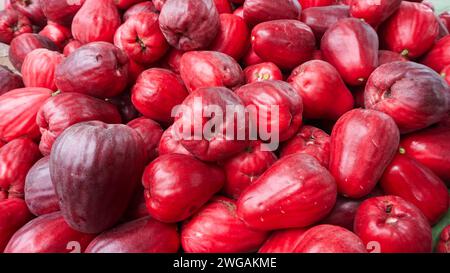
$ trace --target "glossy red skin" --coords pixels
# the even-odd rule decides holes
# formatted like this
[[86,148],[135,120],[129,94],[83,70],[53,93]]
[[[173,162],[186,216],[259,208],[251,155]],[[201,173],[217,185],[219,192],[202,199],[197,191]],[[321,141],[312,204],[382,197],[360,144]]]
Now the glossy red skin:
[[43,155],[49,155],[54,142],[64,130],[75,124],[86,121],[98,120],[106,123],[115,124],[121,123],[121,117],[116,107],[102,100],[78,93],[63,93],[52,96],[44,103],[37,114],[36,122],[42,135],[39,147]]
[[73,37],[84,44],[101,41],[112,43],[114,39],[114,34],[121,24],[121,19],[118,11],[112,0],[86,0],[80,10],[76,13],[71,26]]
[[330,27],[341,19],[350,17],[349,10],[349,6],[339,5],[332,5],[328,6],[322,6],[309,8],[303,11],[301,15],[301,21],[310,27],[315,35],[318,44],[320,44],[320,41],[323,35]]
[[212,51],[193,51],[184,53],[180,60],[180,75],[190,93],[200,88],[209,87],[218,87],[223,86],[234,90],[244,82],[244,75],[242,69],[235,59],[223,53]]
[[433,69],[437,72],[440,73],[446,66],[450,65],[450,36],[448,36],[443,38],[436,42],[436,43],[429,51],[421,61],[421,63]]
[[18,36],[11,41],[9,53],[9,59],[14,67],[19,71],[20,71],[23,62],[28,53],[36,49],[41,48],[45,48],[50,50],[57,51],[58,48],[51,40],[44,36],[37,34],[25,33]]
[[49,22],[39,33],[39,34],[48,38],[54,42],[59,48],[59,49],[63,50],[65,46],[69,41],[72,37],[72,35],[70,29],[62,25],[60,25],[56,23],[51,23]]
[[0,95],[12,90],[24,87],[24,85],[22,79],[20,75],[16,74],[12,71],[6,66],[0,65]]
[[178,50],[174,48],[171,48],[161,62],[161,66],[172,71],[177,74],[180,74],[180,62],[181,58],[184,53],[183,51]]
[[229,1],[230,0],[214,0],[214,2],[219,14],[231,14],[233,11],[231,4]]
[[159,18],[160,28],[170,45],[180,50],[186,51],[206,48],[212,41],[220,29],[220,25],[219,14],[213,0],[167,0],[162,9]]
[[24,33],[33,33],[32,24],[28,18],[22,14],[12,9],[6,10],[0,10],[0,42],[8,44],[16,37]]
[[308,154],[314,157],[318,160],[320,164],[326,168],[328,167],[330,154],[330,136],[326,133],[320,129],[312,126],[305,125],[301,128],[297,134],[285,143],[282,147],[280,151],[280,157],[283,158],[296,153],[303,153]]
[[420,3],[415,3],[403,1],[398,9],[381,27],[380,39],[387,49],[400,53],[411,58],[415,58],[420,56],[427,52],[433,45],[439,33],[439,27],[438,20],[430,8]]
[[58,199],[51,180],[49,168],[49,156],[43,158],[38,161],[31,167],[26,176],[25,181],[25,186],[24,190],[25,194],[25,201],[31,213],[37,216],[48,214],[54,212],[59,211],[59,206]]
[[245,20],[243,10],[243,6],[241,6],[237,8],[233,11],[233,14]]
[[274,63],[269,62],[265,62],[263,63],[257,64],[250,66],[249,66],[244,70],[245,80],[247,84],[250,83],[261,81],[270,80],[283,80],[283,75],[281,71]]
[[128,86],[131,88],[136,82],[141,73],[145,71],[147,67],[147,66],[140,63],[138,63],[131,59],[129,59],[128,68]]
[[279,160],[273,165],[254,183],[249,186],[240,197],[237,203],[238,208],[237,213],[239,217],[245,221],[248,226],[257,229],[266,230],[270,230],[299,227],[305,227],[315,223],[328,214],[335,204],[337,192],[335,180],[328,171],[320,165],[318,161],[310,155],[298,153]]
[[41,87],[49,89],[56,92],[57,88],[55,82],[55,73],[56,67],[65,59],[64,55],[58,52],[42,48],[40,48],[32,51],[26,56],[22,65],[21,72],[23,79],[23,81],[26,87]]
[[61,92],[75,92],[102,98],[109,97],[113,97],[120,94],[125,88],[128,82],[128,68],[129,59],[123,51],[111,44],[104,42],[95,42],[80,47],[71,54],[57,67],[55,76],[56,84]]
[[149,217],[146,217],[126,223],[104,232],[96,237],[89,245],[86,249],[85,253],[175,253],[178,251],[180,244],[179,234],[178,234],[176,225],[162,223]]
[[158,11],[155,6],[151,1],[146,1],[142,2],[135,4],[127,9],[123,16],[123,20],[124,22],[130,18],[131,17],[140,13],[157,13]]
[[449,85],[450,87],[450,65],[446,66],[441,72],[441,75]]
[[438,253],[450,253],[450,225],[447,225],[441,233],[438,244],[437,242],[436,251]]
[[395,62],[382,65],[374,71],[367,82],[364,95],[366,108],[380,111],[389,115],[394,119],[402,133],[406,133],[416,131],[427,127],[442,120],[447,114],[450,108],[450,90],[446,82],[441,76],[431,69],[423,65],[412,62]]
[[37,113],[47,98],[51,97],[52,91],[44,88],[23,88],[10,91],[0,97],[0,141],[8,142],[19,137],[28,137],[36,140],[40,135],[39,128],[36,123],[36,117]]
[[242,192],[251,184],[255,181],[272,165],[278,160],[276,156],[273,152],[261,150],[262,143],[258,141],[259,142],[251,142],[248,148],[241,153],[227,160],[223,166],[226,176],[226,180],[223,192],[234,199],[238,199]]
[[448,190],[444,182],[429,169],[407,155],[397,154],[394,159],[385,171],[380,182],[382,189],[386,194],[399,196],[417,206],[427,218],[431,225],[437,223],[442,216],[446,213],[448,209],[449,199]]
[[160,125],[156,122],[150,119],[144,117],[140,117],[128,123],[127,125],[137,131],[142,138],[144,142],[147,156],[147,162],[150,162],[158,156],[157,148],[163,133],[163,130]]
[[277,1],[265,0],[245,0],[243,7],[244,18],[249,25],[255,25],[263,22],[282,19],[298,19],[300,15],[302,8],[297,0],[281,0]]
[[339,119],[335,125],[331,136],[330,153],[330,161],[329,170],[336,180],[338,187],[339,193],[347,197],[354,198],[360,198],[370,193],[374,188],[386,168],[394,157],[399,145],[400,135],[399,131],[393,119],[384,113],[372,110],[355,109],[345,114]]
[[[292,87],[285,82],[279,81],[261,81],[248,84],[236,90],[236,94],[240,97],[246,106],[256,106],[258,117],[255,117],[259,120],[252,120],[250,121],[256,124],[255,128],[259,128],[259,126],[268,127],[267,131],[271,134],[279,133],[279,141],[284,141],[290,139],[298,130],[302,124],[302,118],[303,106],[302,99]],[[279,113],[278,120],[271,121],[271,107],[275,105],[279,106]],[[261,120],[268,125],[260,124]],[[277,125],[278,129],[274,126]]]
[[188,95],[188,93],[181,80],[175,73],[165,69],[156,68],[152,68],[145,71],[138,77],[137,81],[132,90],[132,101],[137,110],[147,117],[160,122],[169,124],[173,120],[172,113],[172,109],[177,105],[181,104]]
[[318,225],[308,230],[302,235],[302,239],[297,246],[295,251],[301,253],[368,253],[363,242],[357,235],[346,229],[338,226],[328,225]]
[[70,247],[70,242],[74,242],[78,243],[80,247],[79,251],[83,252],[94,236],[92,235],[79,232],[69,227],[64,220],[60,212],[53,213],[41,216],[29,222],[17,231],[11,239],[5,249],[5,253],[69,253],[74,250]]
[[336,203],[333,209],[327,217],[320,222],[326,224],[338,226],[345,228],[351,231],[353,230],[353,225],[354,219],[356,212],[362,201],[358,200],[350,199],[338,196]]
[[335,0],[299,0],[300,3],[303,9],[305,9],[313,7],[328,6],[332,5],[337,1]]
[[27,138],[21,138],[12,141],[4,145],[0,150],[0,200],[12,198],[24,198],[24,190],[25,178],[29,170],[37,160],[41,157],[37,145],[31,140]]
[[136,4],[140,2],[142,2],[145,0],[114,0],[114,4],[120,9],[125,10],[132,6],[132,5]]
[[307,230],[306,228],[297,228],[295,229],[289,229],[274,231],[268,238],[258,251],[258,253],[295,253],[296,246],[301,242],[302,236]]
[[310,119],[323,119],[336,120],[354,107],[354,100],[352,94],[340,76],[338,71],[330,64],[324,61],[318,60],[314,60],[305,63],[293,70],[287,81],[288,81],[302,98],[304,107],[304,117]]
[[160,141],[158,148],[158,152],[160,156],[167,154],[174,154],[193,155],[188,151],[187,151],[176,137],[173,126],[170,126],[163,134]]
[[249,66],[259,64],[264,62],[255,52],[251,46],[243,58],[243,63],[246,65],[244,66]]
[[122,120],[123,123],[127,123],[141,116],[140,114],[133,105],[131,101],[131,96],[128,91],[118,96],[110,99],[106,99],[104,100],[116,106],[121,116]]
[[397,196],[385,196],[370,198],[363,202],[357,211],[354,224],[354,231],[363,241],[366,245],[370,242],[376,242],[380,244],[380,249],[381,253],[414,253],[431,252],[432,248],[432,241],[431,228],[426,218],[418,208],[409,202]]
[[224,53],[232,57],[236,60],[240,60],[246,52],[250,44],[249,35],[250,37],[250,31],[244,19],[232,14],[220,14],[220,28],[217,35],[209,47],[210,50]]
[[378,62],[380,67],[381,65],[393,62],[402,61],[408,61],[408,59],[400,54],[399,53],[387,50],[379,50],[378,55]]
[[85,1],[85,0],[74,1],[68,0],[39,0],[42,10],[44,14],[47,18],[49,20],[66,26],[70,26],[75,15],[79,10]]
[[225,180],[225,176],[222,170],[216,166],[207,164],[200,161],[191,156],[175,154],[161,156],[151,163],[146,169],[142,178],[142,182],[145,188],[146,205],[151,216],[160,221],[170,223],[174,223],[182,221],[190,217],[197,211],[216,193],[222,188]]
[[374,29],[364,22],[355,18],[344,18],[329,28],[325,33],[322,39],[321,46],[321,50],[325,59],[336,68],[346,83],[352,85],[363,85],[378,65],[378,55],[379,43],[377,34]]
[[82,43],[79,41],[75,40],[71,40],[71,41],[67,43],[63,50],[63,54],[67,57],[68,56],[77,49],[82,46]]
[[169,47],[159,27],[158,19],[158,15],[154,13],[141,13],[131,17],[117,29],[114,38],[114,44],[121,49],[134,61],[146,65],[148,65],[158,60],[164,56]]
[[109,125],[99,121],[91,121],[74,125],[65,130],[53,145],[50,161],[50,175],[59,199],[62,213],[68,224],[76,230],[87,233],[98,233],[114,226],[125,211],[137,186],[145,164],[145,149],[143,141],[137,132],[125,125]]
[[24,15],[28,18],[35,24],[41,26],[45,25],[46,21],[46,18],[41,8],[40,3],[41,0],[29,0],[25,1],[21,0],[10,0],[11,6],[14,9],[18,11]]
[[450,169],[450,160],[449,156],[450,150],[450,145],[449,141],[450,137],[450,127],[439,127],[435,128],[429,128],[403,137],[399,146],[404,149],[407,155],[412,157],[431,170],[445,182],[450,186],[450,174],[448,170]]
[[30,220],[32,219],[32,215],[29,211],[26,204],[22,199],[15,199],[11,199],[0,201],[0,252],[4,253],[3,252],[8,242],[15,232]]
[[275,20],[258,24],[252,31],[252,47],[256,54],[266,61],[273,62],[282,69],[291,69],[312,58],[315,47],[315,37],[310,27],[300,21],[294,20]]
[[139,219],[145,217],[149,216],[148,210],[147,210],[145,198],[144,193],[144,189],[142,185],[139,185],[137,190],[135,191],[134,195],[122,217],[121,222],[127,222]]
[[244,222],[236,216],[236,205],[235,201],[224,197],[215,197],[190,219],[183,224],[181,236],[181,241],[183,249],[186,253],[247,253],[256,251],[268,236],[267,232],[254,230],[246,226]]
[[362,0],[354,1],[356,0],[350,2],[350,12],[351,16],[357,18],[362,19],[373,27],[377,27],[379,25],[388,18],[399,8],[402,1],[400,0],[380,0],[380,1]]
[[439,16],[439,17],[444,25],[445,25],[448,30],[450,30],[450,11],[446,11],[442,13]]

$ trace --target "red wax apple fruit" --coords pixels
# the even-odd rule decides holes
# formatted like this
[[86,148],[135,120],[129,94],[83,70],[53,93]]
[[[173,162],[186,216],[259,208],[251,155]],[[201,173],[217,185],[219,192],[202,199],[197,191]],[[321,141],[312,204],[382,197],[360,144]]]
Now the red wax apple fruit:
[[440,238],[439,236],[439,241],[436,246],[436,252],[439,253],[450,253],[450,225],[447,225],[441,233]]
[[5,249],[5,253],[79,253],[83,252],[89,243],[93,239],[93,235],[82,233],[71,228],[65,221],[60,212],[56,212],[41,216],[29,222],[17,231],[11,239]]
[[177,111],[174,126],[174,132],[177,133],[179,140],[185,149],[200,160],[213,162],[214,161],[224,160],[242,151],[246,148],[248,143],[247,138],[249,123],[246,117],[242,101],[237,95],[227,88],[221,87],[211,87],[198,89],[187,97]]
[[422,129],[440,121],[445,117],[450,108],[450,91],[448,86],[442,77],[431,69],[423,65],[412,62],[393,62],[381,66],[373,72],[368,81],[365,90],[365,104],[366,108],[383,112],[391,116],[395,121],[402,133],[407,133]]
[[59,48],[59,49],[63,50],[65,46],[69,41],[72,37],[72,35],[70,29],[62,25],[52,22],[48,22],[48,23],[39,33],[39,34],[48,38],[56,44]]
[[313,7],[327,6],[335,4],[336,0],[299,0],[300,3],[303,9],[307,9]]
[[250,44],[250,31],[244,19],[232,14],[220,14],[220,28],[217,35],[209,47],[210,50],[224,53],[232,57],[236,60],[240,60],[246,52]]
[[113,124],[121,122],[121,118],[119,113],[115,106],[102,100],[78,93],[60,93],[62,94],[57,94],[48,99],[41,107],[36,118],[36,122],[42,135],[39,147],[43,155],[49,155],[51,151],[53,144],[57,138],[64,130],[73,125],[82,122],[95,120]]
[[244,56],[243,59],[243,63],[246,65],[244,66],[249,66],[259,64],[264,62],[255,52],[252,47],[250,47],[247,52]]
[[24,190],[25,194],[25,201],[31,213],[38,216],[54,212],[59,211],[59,205],[55,190],[51,180],[49,166],[49,162],[50,158],[48,156],[41,159],[34,164],[28,172],[25,181],[25,186]]
[[[288,83],[281,81],[262,81],[248,84],[236,90],[236,94],[240,97],[246,106],[252,106],[256,107],[256,114],[249,118],[254,128],[258,128],[260,138],[266,142],[268,137],[261,133],[261,130],[267,130],[267,133],[272,136],[276,134],[281,142],[290,139],[298,130],[302,124],[302,118],[303,106],[302,99],[292,87]],[[273,109],[274,106],[278,106],[278,115]]]
[[72,40],[67,43],[63,50],[63,54],[67,57],[68,56],[77,49],[82,46],[82,43],[80,41],[76,40]]
[[161,11],[163,6],[167,0],[152,0],[153,3],[155,7],[158,11]]
[[173,108],[183,102],[183,100],[189,95],[181,79],[174,73],[169,70],[157,68],[151,68],[151,69],[144,71],[138,78],[132,90],[132,101],[137,110],[147,117],[160,122],[169,124],[173,120],[172,113]]
[[251,83],[260,81],[271,80],[283,80],[283,75],[281,71],[274,63],[269,62],[265,62],[263,63],[257,64],[250,66],[246,67],[244,71],[245,79],[246,83]]
[[362,201],[360,200],[351,199],[339,196],[337,197],[336,203],[333,209],[326,218],[321,221],[322,224],[326,224],[338,226],[345,228],[351,231],[353,230],[353,225],[356,212]]
[[225,178],[223,171],[216,166],[204,163],[191,156],[178,154],[171,154],[159,157],[147,167],[142,178],[142,182],[145,188],[145,195],[147,207],[151,216],[158,220],[163,222],[174,223],[185,220],[191,216],[215,194],[222,188]]
[[183,224],[181,236],[181,242],[184,251],[188,253],[238,253],[253,252],[257,250],[267,237],[267,232],[263,231],[254,230],[246,226],[244,222],[236,216],[236,204],[233,200],[223,197],[215,197],[190,219]]
[[441,75],[445,80],[448,84],[450,87],[450,65],[446,66],[441,72]]
[[170,126],[163,134],[161,138],[160,142],[158,146],[158,152],[160,156],[167,154],[176,154],[191,155],[191,153],[184,148],[179,139],[177,139],[177,133],[173,130],[175,130],[175,126]]
[[115,225],[126,209],[137,186],[143,170],[146,156],[143,140],[136,131],[125,125],[109,125],[99,121],[90,121],[76,124],[65,130],[53,145],[50,161],[50,175],[59,199],[62,213],[68,224],[76,230],[88,233],[97,233],[105,230]]
[[248,187],[240,197],[237,203],[237,214],[249,227],[264,230],[270,230],[299,227],[305,227],[315,223],[324,217],[330,212],[334,205],[336,200],[337,190],[335,181],[327,169],[320,165],[318,161],[310,155],[298,153],[281,159],[273,165],[255,182]]
[[432,171],[406,154],[404,149],[400,149],[400,151],[391,163],[386,169],[381,179],[380,184],[385,194],[399,196],[417,206],[427,218],[431,225],[437,223],[443,215],[447,212],[449,204],[449,196],[447,188],[443,181],[436,176]]
[[302,98],[304,107],[304,117],[310,119],[323,119],[336,120],[341,116],[353,108],[354,104],[354,100],[352,94],[346,86],[336,69],[330,64],[324,61],[318,60],[314,60],[305,63],[294,69],[287,81],[290,83]]
[[184,53],[185,52],[174,48],[170,48],[169,52],[166,55],[160,62],[162,67],[170,70],[175,73],[179,75],[180,73],[180,60]]
[[408,61],[408,59],[400,54],[399,53],[387,50],[379,50],[378,55],[378,62],[380,67],[381,65],[393,62],[402,61]]
[[20,71],[23,62],[28,53],[29,53],[35,49],[40,48],[45,48],[50,50],[57,51],[58,48],[51,40],[44,36],[37,34],[25,33],[18,36],[11,41],[9,52],[9,59],[14,67],[19,71]]
[[410,58],[415,58],[420,56],[427,52],[433,45],[439,33],[439,27],[438,20],[431,9],[427,6],[421,3],[414,3],[406,1],[402,1],[401,5],[393,15],[382,24],[380,32],[380,38],[382,43],[388,49],[399,53]]
[[127,85],[128,75],[128,64],[129,60],[124,52],[110,43],[102,42],[94,42],[80,47],[71,54],[57,67],[55,76],[56,84],[61,92],[74,92],[81,93],[101,98],[116,96],[122,92]]
[[308,154],[316,158],[323,167],[328,168],[329,163],[330,151],[330,136],[326,133],[320,129],[312,126],[305,125],[288,141],[284,143],[280,151],[280,157],[283,158],[296,153],[303,153]]
[[163,130],[160,125],[156,122],[150,119],[144,117],[140,117],[128,123],[127,125],[137,131],[142,138],[144,142],[145,147],[147,156],[147,162],[150,162],[158,156],[157,148],[163,133]]
[[230,0],[214,0],[214,2],[219,14],[231,14],[233,10],[230,2],[228,1]]
[[393,119],[384,113],[372,110],[355,109],[345,114],[338,120],[333,129],[331,137],[329,170],[336,180],[339,192],[346,197],[357,198],[363,197],[371,192],[382,175],[385,169],[394,157],[399,145],[400,137],[399,131]]
[[233,11],[233,14],[245,20],[243,10],[243,6],[241,6],[237,8]]
[[350,17],[349,12],[349,7],[344,5],[332,5],[326,6],[313,7],[303,10],[301,16],[301,21],[310,27],[315,35],[317,42],[320,43],[320,41],[326,31],[329,28],[341,19]]
[[32,24],[28,18],[19,12],[12,9],[6,10],[0,10],[0,42],[8,44],[16,37],[24,33],[33,33]]
[[315,37],[310,27],[303,23],[297,20],[276,20],[262,23],[253,28],[251,36],[252,47],[256,54],[265,61],[273,62],[282,69],[291,69],[312,58],[315,47]]
[[277,1],[265,0],[246,0],[243,5],[244,18],[248,24],[253,25],[267,21],[270,21],[280,19],[298,19],[300,15],[301,11],[301,7],[298,0],[281,0]]
[[121,19],[117,8],[114,4],[113,0],[86,0],[79,11],[76,13],[71,26],[73,37],[84,44],[94,42],[103,41],[112,43],[113,41],[114,35],[117,29],[121,24]]
[[133,5],[140,2],[142,2],[145,0],[114,0],[114,3],[117,7],[118,8],[122,10],[126,10],[127,9]]
[[52,94],[51,90],[44,88],[23,88],[10,91],[0,96],[0,141],[8,142],[16,138],[23,137],[28,137],[34,139],[38,138],[40,135],[39,128],[36,123],[36,115],[42,105]]
[[170,45],[180,50],[186,51],[206,48],[210,44],[217,34],[220,28],[220,21],[217,9],[213,0],[167,0],[163,6],[159,17],[159,21],[161,30]]
[[248,186],[254,182],[273,164],[277,161],[277,157],[273,152],[264,150],[263,148],[264,144],[258,141],[250,143],[248,147],[241,153],[227,160],[223,166],[226,176],[226,182],[223,191],[226,195],[236,199],[238,199],[241,194]]
[[321,42],[321,50],[325,59],[336,68],[346,83],[352,85],[363,85],[378,65],[378,57],[379,43],[377,34],[371,26],[361,20],[354,18],[344,18],[329,28],[325,33]]
[[179,234],[178,234],[176,225],[162,223],[150,217],[145,217],[118,226],[99,235],[95,238],[91,242],[86,249],[85,253],[175,253],[178,251],[180,244]]
[[0,65],[0,95],[12,90],[24,87],[24,85],[22,79],[20,75],[16,74],[12,71],[6,66]]
[[409,202],[397,196],[389,196],[374,197],[365,200],[358,209],[355,217],[354,228],[355,233],[363,240],[364,244],[374,243],[378,244],[381,253],[406,253],[431,252],[432,248],[432,239],[431,228],[426,218],[418,208]]
[[437,72],[440,73],[446,66],[450,65],[450,35],[439,40],[435,44],[429,51],[422,60],[421,63],[433,69]]
[[138,3],[137,3],[127,9],[123,15],[123,21],[126,21],[131,17],[138,14],[143,13],[158,13],[158,10],[156,9],[154,4],[150,1],[146,1]]
[[0,252],[4,253],[3,252],[8,242],[15,232],[24,225],[30,220],[32,219],[32,215],[29,211],[24,201],[20,199],[13,198],[11,199],[0,201]]
[[55,83],[55,71],[57,66],[63,61],[65,57],[61,53],[43,48],[39,48],[34,50],[26,55],[22,65],[21,72],[23,79],[23,81],[26,87],[41,87],[49,89],[55,91],[58,89]]
[[45,25],[46,21],[46,18],[41,8],[40,1],[42,0],[10,0],[11,6],[13,9],[18,11],[24,15],[32,21],[32,23],[41,26]]
[[85,1],[86,0],[79,0],[75,1],[67,0],[39,0],[42,10],[44,14],[47,18],[49,20],[66,26],[70,26],[75,15],[79,10]]
[[154,13],[141,13],[131,17],[117,29],[114,38],[114,44],[121,49],[134,61],[143,64],[148,65],[160,59],[166,52],[169,46],[159,28],[158,15]]
[[288,229],[275,231],[271,233],[271,234],[259,250],[258,253],[295,253],[296,247],[300,242],[304,233],[307,231],[307,228],[296,228],[294,229]]
[[402,1],[400,0],[381,0],[377,1],[369,0],[352,0],[350,4],[350,13],[352,17],[359,18],[370,24],[371,26],[376,27],[380,25],[384,21],[388,18],[399,8]]
[[104,100],[116,106],[121,116],[123,124],[128,122],[141,116],[140,115],[139,113],[133,105],[131,100],[131,96],[129,92],[124,92],[118,96],[108,99]]
[[223,86],[234,90],[236,88],[240,86],[244,81],[244,75],[242,70],[238,63],[231,57],[223,53],[212,51],[193,51],[184,53],[184,54],[180,60],[180,74],[189,92],[191,92],[203,87],[218,87]]
[[144,187],[140,184],[137,189],[134,194],[134,195],[127,208],[125,212],[122,216],[120,222],[127,222],[136,220],[145,217],[149,216],[149,214],[146,205],[144,193]]

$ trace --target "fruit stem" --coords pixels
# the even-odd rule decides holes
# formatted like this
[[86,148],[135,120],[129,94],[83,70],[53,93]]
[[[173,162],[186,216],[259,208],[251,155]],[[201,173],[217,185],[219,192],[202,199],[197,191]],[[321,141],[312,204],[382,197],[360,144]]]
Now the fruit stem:
[[408,49],[404,49],[401,53],[402,56],[404,57],[408,57],[409,54],[409,50]]

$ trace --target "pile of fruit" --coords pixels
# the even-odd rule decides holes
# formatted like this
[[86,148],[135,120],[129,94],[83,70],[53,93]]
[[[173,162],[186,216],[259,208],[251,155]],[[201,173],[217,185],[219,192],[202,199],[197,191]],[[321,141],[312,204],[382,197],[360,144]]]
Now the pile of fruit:
[[212,253],[235,252],[285,253],[450,252],[450,87],[450,12],[438,14],[430,1],[369,0],[52,0],[7,0],[0,14],[0,42],[9,45],[9,61],[13,67],[0,66],[0,252],[83,252]]

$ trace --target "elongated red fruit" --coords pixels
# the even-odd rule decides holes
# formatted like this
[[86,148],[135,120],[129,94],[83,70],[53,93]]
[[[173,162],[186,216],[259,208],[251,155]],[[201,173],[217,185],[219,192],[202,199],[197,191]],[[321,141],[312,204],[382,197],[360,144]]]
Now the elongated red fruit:
[[41,87],[50,89],[56,92],[57,88],[55,82],[55,72],[56,68],[64,59],[64,55],[61,54],[55,51],[49,51],[51,50],[40,48],[42,49],[36,49],[31,52],[26,56],[22,65],[21,71],[24,83],[26,87]]
[[276,231],[273,232],[261,247],[257,253],[295,253],[296,247],[301,242],[302,236],[307,230],[307,228],[297,228],[295,229],[288,229]]
[[29,211],[26,204],[23,200],[14,198],[15,199],[11,199],[0,201],[0,252],[3,252],[8,242],[15,232],[29,221],[32,217],[32,215]]
[[277,1],[265,0],[246,0],[243,5],[243,12],[244,18],[249,25],[255,25],[262,22],[275,20],[280,19],[298,19],[301,11],[301,7],[298,0],[281,0]]
[[313,7],[303,10],[301,16],[301,21],[310,27],[314,33],[316,39],[319,44],[321,39],[326,31],[333,25],[341,19],[350,17],[349,11],[349,7],[345,5],[332,5],[328,6]]
[[352,17],[359,18],[370,24],[371,26],[376,27],[393,14],[399,8],[402,1],[400,0],[381,0],[377,1],[367,0],[354,0],[350,2],[350,13]]

